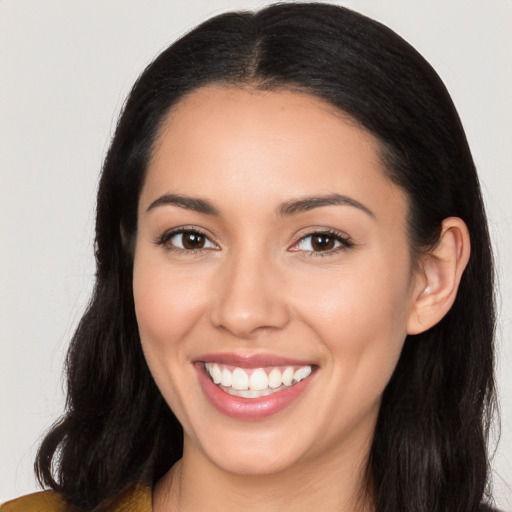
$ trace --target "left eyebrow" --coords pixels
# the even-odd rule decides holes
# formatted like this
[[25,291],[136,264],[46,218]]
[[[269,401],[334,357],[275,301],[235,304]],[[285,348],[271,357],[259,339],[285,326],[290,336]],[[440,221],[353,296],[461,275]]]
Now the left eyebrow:
[[314,196],[310,196],[298,199],[294,199],[284,202],[278,209],[279,216],[287,216],[308,211],[315,208],[334,205],[337,206],[350,206],[358,209],[364,212],[371,217],[375,219],[375,214],[367,207],[358,201],[347,196],[336,194],[328,194],[330,195]]
[[167,194],[160,197],[151,203],[147,209],[148,212],[158,207],[168,205],[172,205],[189,210],[208,215],[216,216],[220,216],[219,210],[211,203],[205,199],[197,198],[176,194]]

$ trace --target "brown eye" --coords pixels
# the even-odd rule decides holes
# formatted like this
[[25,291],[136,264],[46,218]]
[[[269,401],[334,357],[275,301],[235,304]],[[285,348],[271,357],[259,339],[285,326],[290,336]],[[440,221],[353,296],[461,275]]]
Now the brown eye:
[[200,232],[193,230],[180,230],[164,236],[160,243],[166,245],[170,249],[174,248],[189,251],[208,249],[219,249],[207,236]]
[[182,242],[183,248],[188,249],[199,249],[204,247],[205,243],[205,236],[201,234],[194,232],[185,232],[181,235],[182,237]]
[[320,234],[311,236],[311,245],[314,251],[324,251],[332,249],[335,247],[335,240],[332,236],[324,234]]
[[306,236],[300,239],[298,243],[291,249],[294,251],[302,251],[306,253],[308,252],[312,255],[316,253],[333,253],[340,249],[347,249],[353,246],[353,245],[349,238],[345,235],[334,233],[332,234],[328,232],[317,232]]

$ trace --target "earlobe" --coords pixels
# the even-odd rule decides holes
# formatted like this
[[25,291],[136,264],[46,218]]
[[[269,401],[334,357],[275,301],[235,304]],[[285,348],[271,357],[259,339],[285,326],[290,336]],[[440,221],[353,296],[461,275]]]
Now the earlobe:
[[407,322],[407,334],[418,334],[427,330],[439,322],[451,308],[455,300],[462,275],[468,263],[470,254],[470,239],[467,227],[463,220],[454,216],[443,220],[439,241],[433,249],[421,257],[421,279],[417,280],[416,288],[413,294],[414,302]]

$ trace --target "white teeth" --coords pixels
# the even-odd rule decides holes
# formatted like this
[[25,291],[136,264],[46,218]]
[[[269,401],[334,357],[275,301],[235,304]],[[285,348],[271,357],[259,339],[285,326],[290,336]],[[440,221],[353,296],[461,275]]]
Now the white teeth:
[[221,372],[219,366],[216,364],[214,364],[211,369],[211,375],[214,383],[217,384],[221,383]]
[[291,386],[294,375],[294,371],[293,368],[289,367],[283,372],[282,379],[282,383],[286,386]]
[[232,383],[232,375],[230,371],[225,368],[222,371],[222,375],[221,382],[222,386],[227,387],[231,387]]
[[225,391],[234,395],[249,398],[255,398],[267,395],[293,385],[301,381],[310,375],[312,371],[312,366],[308,365],[294,370],[294,367],[286,367],[283,372],[278,368],[273,368],[268,375],[263,368],[253,369],[247,372],[241,368],[234,368],[232,372],[221,364],[213,363],[205,363],[205,367],[213,382],[218,385],[221,384]]
[[231,388],[227,389],[228,394],[245,398],[257,398],[271,394],[273,391],[268,388],[264,390],[256,391],[258,390],[234,390]]
[[259,391],[268,388],[268,378],[263,369],[258,369],[252,373],[249,380],[249,389]]
[[232,388],[236,390],[247,390],[249,387],[249,379],[247,374],[240,368],[235,368],[232,374]]
[[282,384],[282,376],[280,371],[276,368],[274,368],[270,373],[268,377],[268,386],[273,389],[280,387]]
[[310,366],[305,366],[296,370],[293,377],[296,382],[299,382],[305,378],[310,375],[312,370]]

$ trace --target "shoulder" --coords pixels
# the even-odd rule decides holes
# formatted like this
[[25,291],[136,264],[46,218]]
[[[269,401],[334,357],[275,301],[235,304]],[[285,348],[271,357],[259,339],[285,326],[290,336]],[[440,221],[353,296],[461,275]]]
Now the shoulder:
[[[0,505],[0,512],[70,512],[77,511],[77,509],[68,504],[59,494],[53,491],[42,491],[17,498]],[[114,512],[151,512],[152,508],[152,489],[150,485],[146,483],[139,483],[126,489],[106,504],[109,511]]]
[[42,491],[17,498],[0,505],[0,512],[65,512],[70,510],[69,506],[66,503],[58,494],[52,491]]

